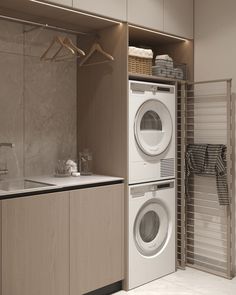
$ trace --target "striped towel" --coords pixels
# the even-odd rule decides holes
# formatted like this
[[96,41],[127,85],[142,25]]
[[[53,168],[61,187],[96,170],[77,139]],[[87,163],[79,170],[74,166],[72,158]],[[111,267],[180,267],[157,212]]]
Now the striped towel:
[[225,145],[217,144],[190,144],[187,146],[186,159],[186,193],[188,196],[188,179],[191,174],[205,175],[212,176],[216,176],[216,183],[219,202],[220,205],[229,205],[230,202],[228,192],[227,179],[226,156],[226,151],[227,149]]

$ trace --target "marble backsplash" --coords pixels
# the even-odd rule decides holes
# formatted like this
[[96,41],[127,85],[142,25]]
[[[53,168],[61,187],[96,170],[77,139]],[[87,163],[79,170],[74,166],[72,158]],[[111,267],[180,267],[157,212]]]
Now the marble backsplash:
[[[56,35],[62,36],[64,34],[46,29],[33,29],[31,32],[31,27],[16,23],[0,20],[0,27],[0,142],[11,142],[15,144],[15,149],[4,148],[0,148],[0,169],[7,161],[7,167],[9,171],[8,177],[12,178],[26,176],[33,176],[49,174],[53,174],[57,159],[76,158],[77,150],[77,106],[77,68],[75,59],[71,61],[51,62],[42,62],[39,58]],[[68,36],[75,41],[75,36]]]

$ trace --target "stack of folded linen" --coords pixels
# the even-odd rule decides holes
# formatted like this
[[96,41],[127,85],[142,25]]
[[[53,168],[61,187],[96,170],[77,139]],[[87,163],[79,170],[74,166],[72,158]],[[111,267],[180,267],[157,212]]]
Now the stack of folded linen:
[[153,66],[152,71],[153,75],[158,76],[165,77],[182,80],[184,78],[184,74],[182,69],[177,67],[178,68],[174,68],[174,64],[173,60],[169,55],[165,54],[163,55],[157,55],[155,61],[155,66]]

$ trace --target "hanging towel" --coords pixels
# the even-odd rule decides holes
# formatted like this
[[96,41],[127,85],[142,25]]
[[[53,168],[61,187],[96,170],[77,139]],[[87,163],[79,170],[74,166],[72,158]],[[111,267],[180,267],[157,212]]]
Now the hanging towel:
[[186,157],[186,195],[188,195],[188,179],[191,174],[214,176],[216,176],[216,183],[219,202],[220,205],[229,205],[229,201],[227,181],[226,155],[226,146],[219,144],[220,145],[214,144],[190,144],[187,146]]

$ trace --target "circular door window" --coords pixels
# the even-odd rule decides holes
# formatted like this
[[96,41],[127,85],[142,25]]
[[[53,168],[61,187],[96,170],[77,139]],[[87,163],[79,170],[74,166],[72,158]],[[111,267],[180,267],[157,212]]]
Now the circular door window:
[[156,156],[160,154],[165,151],[171,141],[173,128],[172,125],[172,119],[168,109],[163,103],[157,100],[148,100],[141,105],[136,115],[135,119],[134,130],[136,141],[140,149],[147,155],[152,156]]
[[162,204],[155,200],[145,203],[139,212],[136,218],[134,225],[134,237],[137,248],[142,255],[147,256],[152,256],[158,253],[163,247],[168,236],[169,222],[168,213],[166,209]]

